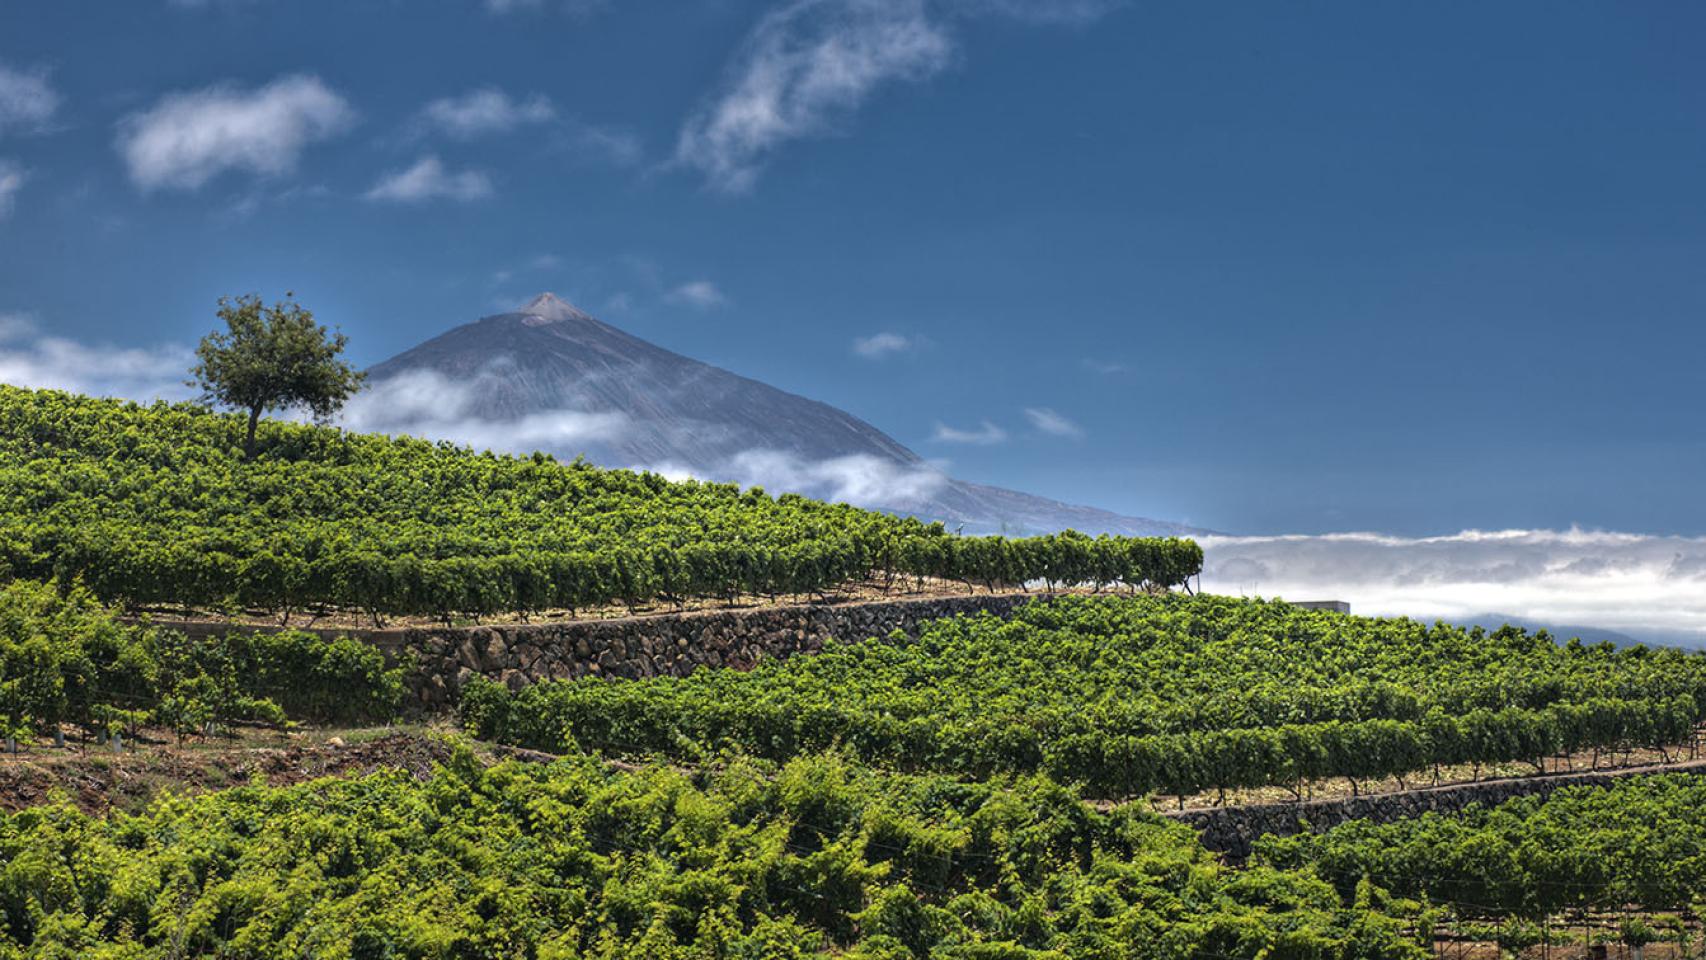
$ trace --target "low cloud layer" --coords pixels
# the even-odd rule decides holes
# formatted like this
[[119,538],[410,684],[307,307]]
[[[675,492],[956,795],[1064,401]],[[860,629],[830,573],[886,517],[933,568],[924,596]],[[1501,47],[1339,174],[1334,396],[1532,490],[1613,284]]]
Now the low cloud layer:
[[157,399],[176,400],[187,399],[195,392],[182,383],[194,361],[190,348],[174,345],[145,348],[130,348],[105,345],[88,345],[65,338],[42,335],[29,317],[18,314],[0,314],[0,383],[33,388],[49,388],[96,395],[147,401]]
[[471,414],[478,401],[479,378],[454,380],[430,371],[416,371],[375,384],[360,392],[349,402],[339,423],[353,430],[407,435],[502,452],[525,454],[539,449],[570,454],[585,445],[610,439],[622,429],[627,419],[618,414],[566,410],[543,412],[511,420],[493,421]]
[[1534,623],[1609,629],[1656,641],[1706,645],[1706,539],[1570,529],[1563,531],[1541,530],[1466,531],[1448,537],[1405,538],[1366,533],[1302,536],[1201,538],[1207,555],[1201,586],[1211,592],[1303,600],[1334,599],[1349,601],[1355,613],[1405,615],[1427,620],[1459,620],[1494,612]]
[[905,465],[864,453],[822,460],[811,460],[777,450],[749,450],[738,454],[713,468],[691,467],[667,462],[639,466],[675,480],[694,478],[737,483],[744,487],[760,486],[773,495],[792,492],[832,502],[844,502],[859,506],[906,510],[910,505],[919,505],[942,490],[950,482],[946,474],[932,466],[921,464]]
[[306,147],[342,132],[354,122],[355,113],[346,101],[315,76],[287,76],[254,90],[220,86],[165,96],[151,109],[128,116],[120,123],[116,145],[134,183],[145,191],[165,188],[194,190],[225,171],[242,171],[265,176],[279,176],[293,171]]

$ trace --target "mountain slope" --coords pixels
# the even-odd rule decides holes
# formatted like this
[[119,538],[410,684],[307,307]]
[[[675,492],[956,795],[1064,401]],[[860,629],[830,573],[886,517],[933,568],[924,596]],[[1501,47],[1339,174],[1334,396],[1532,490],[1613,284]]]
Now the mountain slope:
[[455,328],[371,368],[369,392],[356,412],[363,426],[512,449],[539,449],[613,466],[632,466],[763,486],[917,515],[975,532],[1027,533],[1067,528],[1130,535],[1188,533],[1186,526],[1116,514],[947,477],[884,432],[844,411],[666,350],[599,321],[548,292],[519,309]]

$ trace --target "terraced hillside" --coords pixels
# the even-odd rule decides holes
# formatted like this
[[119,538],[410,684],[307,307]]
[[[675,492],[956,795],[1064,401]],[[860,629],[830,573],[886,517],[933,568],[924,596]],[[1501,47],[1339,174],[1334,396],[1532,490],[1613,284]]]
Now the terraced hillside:
[[913,642],[829,643],[819,655],[763,663],[750,672],[718,670],[618,683],[550,682],[512,693],[488,682],[464,690],[464,715],[481,734],[544,749],[590,749],[628,756],[706,757],[726,749],[778,759],[832,748],[892,769],[941,771],[967,776],[1044,772],[1105,799],[1271,785],[1292,786],[1327,778],[1401,777],[1444,765],[1524,761],[1539,766],[1552,755],[1685,745],[1706,713],[1706,656],[1673,650],[1566,644],[1511,628],[1495,632],[1306,610],[1283,603],[1172,595],[1063,597],[1019,607],[1008,620],[986,615],[935,621]]
[[800,497],[555,461],[548,456],[508,457],[419,441],[274,421],[263,424],[257,458],[243,459],[240,419],[188,405],[152,407],[0,386],[0,568],[17,577],[80,579],[105,600],[137,607],[165,605],[272,612],[331,609],[444,618],[573,610],[591,605],[709,597],[804,595],[873,577],[892,587],[927,578],[994,587],[1031,581],[1165,587],[1180,583],[1200,569],[1202,552],[1190,541],[1062,535],[1016,540],[951,536],[938,525]]

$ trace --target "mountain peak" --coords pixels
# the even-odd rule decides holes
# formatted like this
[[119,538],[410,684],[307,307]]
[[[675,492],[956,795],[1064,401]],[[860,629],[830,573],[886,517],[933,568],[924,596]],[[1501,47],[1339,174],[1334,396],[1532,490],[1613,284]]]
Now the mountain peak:
[[591,316],[569,302],[550,292],[543,292],[521,307],[515,312],[530,317],[535,317],[547,322],[558,322],[578,320],[592,320]]

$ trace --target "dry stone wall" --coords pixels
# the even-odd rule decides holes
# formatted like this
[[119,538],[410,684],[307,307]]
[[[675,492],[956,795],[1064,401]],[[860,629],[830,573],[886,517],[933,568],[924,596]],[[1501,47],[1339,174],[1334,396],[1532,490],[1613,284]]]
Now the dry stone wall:
[[914,637],[925,621],[967,613],[990,612],[1003,617],[1022,604],[1042,599],[1039,594],[1001,594],[830,605],[804,605],[541,624],[461,628],[418,628],[367,637],[396,656],[411,655],[415,664],[408,681],[416,702],[425,710],[448,705],[471,676],[485,676],[516,689],[536,681],[594,676],[626,678],[684,676],[701,667],[750,668],[761,659],[815,652],[830,638],[850,641],[887,636],[897,630]]
[[1605,786],[1624,778],[1669,773],[1706,773],[1706,760],[1655,767],[1646,767],[1513,778],[1342,799],[1263,804],[1168,812],[1163,815],[1190,825],[1198,831],[1205,846],[1235,861],[1249,857],[1254,840],[1265,833],[1287,836],[1307,831],[1322,832],[1352,820],[1387,822],[1420,816],[1426,813],[1453,814],[1473,804],[1491,806],[1519,796],[1546,795],[1566,787]]

